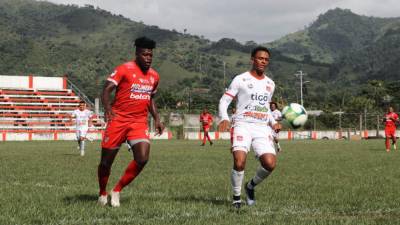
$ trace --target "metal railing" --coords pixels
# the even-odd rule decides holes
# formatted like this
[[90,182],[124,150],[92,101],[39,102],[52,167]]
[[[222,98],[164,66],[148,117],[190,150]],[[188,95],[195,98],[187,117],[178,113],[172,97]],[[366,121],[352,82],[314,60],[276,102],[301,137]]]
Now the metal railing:
[[74,93],[75,93],[84,101],[85,101],[88,106],[92,109],[96,108],[95,107],[94,103],[82,92],[79,88],[68,79],[66,79],[67,81],[67,88],[71,89]]

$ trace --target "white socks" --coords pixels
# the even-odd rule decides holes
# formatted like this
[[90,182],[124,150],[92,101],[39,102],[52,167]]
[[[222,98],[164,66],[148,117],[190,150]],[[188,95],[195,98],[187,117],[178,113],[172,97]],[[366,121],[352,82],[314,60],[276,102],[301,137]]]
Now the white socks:
[[233,191],[233,195],[236,196],[240,196],[241,194],[241,188],[244,176],[244,171],[237,171],[233,169],[232,168],[231,177],[231,182]]
[[85,141],[80,141],[80,148],[81,156],[83,156],[85,151]]
[[260,183],[265,179],[271,174],[271,172],[265,169],[261,166],[257,169],[256,174],[248,184],[248,188],[253,189],[254,189],[254,187]]

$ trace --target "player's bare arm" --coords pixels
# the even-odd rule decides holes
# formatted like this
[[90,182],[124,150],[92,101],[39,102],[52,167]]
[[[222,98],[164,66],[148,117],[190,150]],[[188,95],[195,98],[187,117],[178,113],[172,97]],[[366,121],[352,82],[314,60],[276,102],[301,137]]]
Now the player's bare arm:
[[160,119],[157,108],[156,104],[153,97],[152,97],[150,102],[149,111],[154,119],[155,121],[155,128],[157,132],[157,134],[161,135],[162,134],[165,127],[163,123],[160,120]]
[[103,88],[103,90],[101,96],[102,103],[104,108],[104,113],[105,121],[111,120],[115,115],[113,111],[112,112],[111,101],[111,93],[115,90],[116,86],[115,84],[107,80]]

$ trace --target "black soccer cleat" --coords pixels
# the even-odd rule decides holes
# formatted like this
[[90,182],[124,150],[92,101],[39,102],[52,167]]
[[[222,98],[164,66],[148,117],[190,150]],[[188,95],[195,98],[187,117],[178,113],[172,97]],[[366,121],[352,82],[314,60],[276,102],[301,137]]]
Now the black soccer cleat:
[[251,206],[255,204],[255,190],[253,189],[248,188],[248,183],[249,183],[248,181],[245,185],[246,199],[247,205]]
[[240,196],[233,196],[233,200],[232,205],[234,209],[240,209],[241,207],[242,202],[241,201]]

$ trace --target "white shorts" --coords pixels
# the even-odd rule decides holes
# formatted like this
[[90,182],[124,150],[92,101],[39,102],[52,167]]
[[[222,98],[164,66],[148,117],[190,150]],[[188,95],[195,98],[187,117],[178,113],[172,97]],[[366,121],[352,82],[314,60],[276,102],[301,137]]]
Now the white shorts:
[[76,135],[77,139],[81,139],[79,138],[82,137],[86,138],[87,133],[88,131],[88,127],[82,127],[80,128],[76,128]]
[[273,138],[273,131],[271,127],[265,124],[247,123],[235,123],[232,134],[233,140],[232,147],[232,151],[245,151],[247,154],[250,150],[251,146],[257,158],[266,153],[276,154]]

